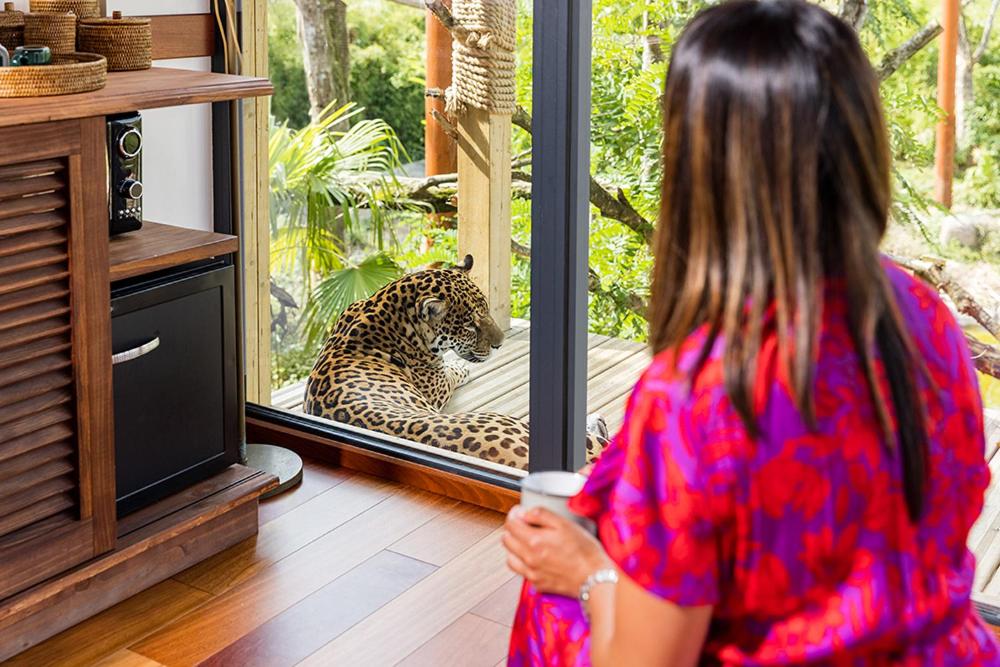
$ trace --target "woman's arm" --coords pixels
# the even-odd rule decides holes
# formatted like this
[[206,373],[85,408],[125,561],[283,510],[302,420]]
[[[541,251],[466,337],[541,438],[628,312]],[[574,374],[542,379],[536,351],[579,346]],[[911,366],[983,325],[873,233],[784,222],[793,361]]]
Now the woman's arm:
[[[712,607],[682,607],[648,593],[628,577],[620,573],[618,585],[598,584],[592,590],[589,604],[591,620],[591,657],[595,667],[607,665],[695,665],[699,658],[711,616]],[[509,553],[508,563],[512,570],[526,579],[542,592],[577,597],[584,581],[594,572],[612,565],[599,542],[576,524],[540,508],[525,511],[515,508],[508,516],[503,542]]]

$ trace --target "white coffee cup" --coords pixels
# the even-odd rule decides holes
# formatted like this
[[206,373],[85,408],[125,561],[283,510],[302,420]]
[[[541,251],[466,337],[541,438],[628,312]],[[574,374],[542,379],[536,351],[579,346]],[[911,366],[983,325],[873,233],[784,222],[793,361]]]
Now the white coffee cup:
[[522,480],[520,507],[525,510],[537,507],[542,507],[556,514],[575,522],[591,532],[595,530],[593,522],[570,511],[568,505],[569,499],[578,494],[588,479],[585,476],[577,473],[558,471],[533,472]]

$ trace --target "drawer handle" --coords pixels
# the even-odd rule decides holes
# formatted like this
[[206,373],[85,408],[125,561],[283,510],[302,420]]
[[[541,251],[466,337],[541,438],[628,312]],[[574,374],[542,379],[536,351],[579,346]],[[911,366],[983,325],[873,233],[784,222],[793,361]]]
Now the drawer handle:
[[112,364],[116,365],[137,359],[157,349],[160,344],[160,339],[157,335],[157,337],[137,347],[123,352],[112,355]]

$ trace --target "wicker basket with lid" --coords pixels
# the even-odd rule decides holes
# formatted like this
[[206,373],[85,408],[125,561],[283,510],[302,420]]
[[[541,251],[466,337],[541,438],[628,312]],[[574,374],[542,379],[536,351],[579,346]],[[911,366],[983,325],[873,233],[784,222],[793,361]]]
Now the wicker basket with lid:
[[5,2],[3,11],[0,11],[0,44],[12,53],[18,47],[24,45],[24,16],[23,12],[15,11],[13,2]]
[[76,15],[77,19],[91,18],[100,16],[99,0],[30,0],[30,11],[41,13],[66,13],[70,12]]
[[81,51],[100,54],[108,58],[108,71],[126,71],[148,69],[152,63],[152,40],[150,19],[141,17],[123,17],[121,12],[115,11],[112,18],[93,18],[81,20],[78,29],[78,42]]
[[71,13],[41,13],[29,12],[24,15],[25,26],[24,39],[26,44],[48,46],[53,54],[70,53],[76,51],[76,37],[77,17]]

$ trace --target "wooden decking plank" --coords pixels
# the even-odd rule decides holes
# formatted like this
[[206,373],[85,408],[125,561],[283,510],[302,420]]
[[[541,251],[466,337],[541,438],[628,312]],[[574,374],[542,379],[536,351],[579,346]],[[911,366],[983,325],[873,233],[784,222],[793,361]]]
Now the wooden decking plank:
[[472,613],[508,627],[512,626],[523,583],[522,579],[518,576],[513,576],[481,603],[472,609]]
[[[530,358],[527,347],[525,353],[516,363],[510,363],[498,369],[491,368],[488,374],[477,379],[473,378],[456,392],[455,396],[445,409],[447,413],[481,411],[494,411],[489,406],[495,402],[512,394],[527,393],[530,376]],[[588,341],[588,357],[597,353],[613,339],[601,336],[591,336]]]
[[439,667],[443,665],[461,665],[465,667],[493,667],[497,659],[506,655],[509,641],[510,628],[473,614],[465,614],[397,664],[397,667]]

